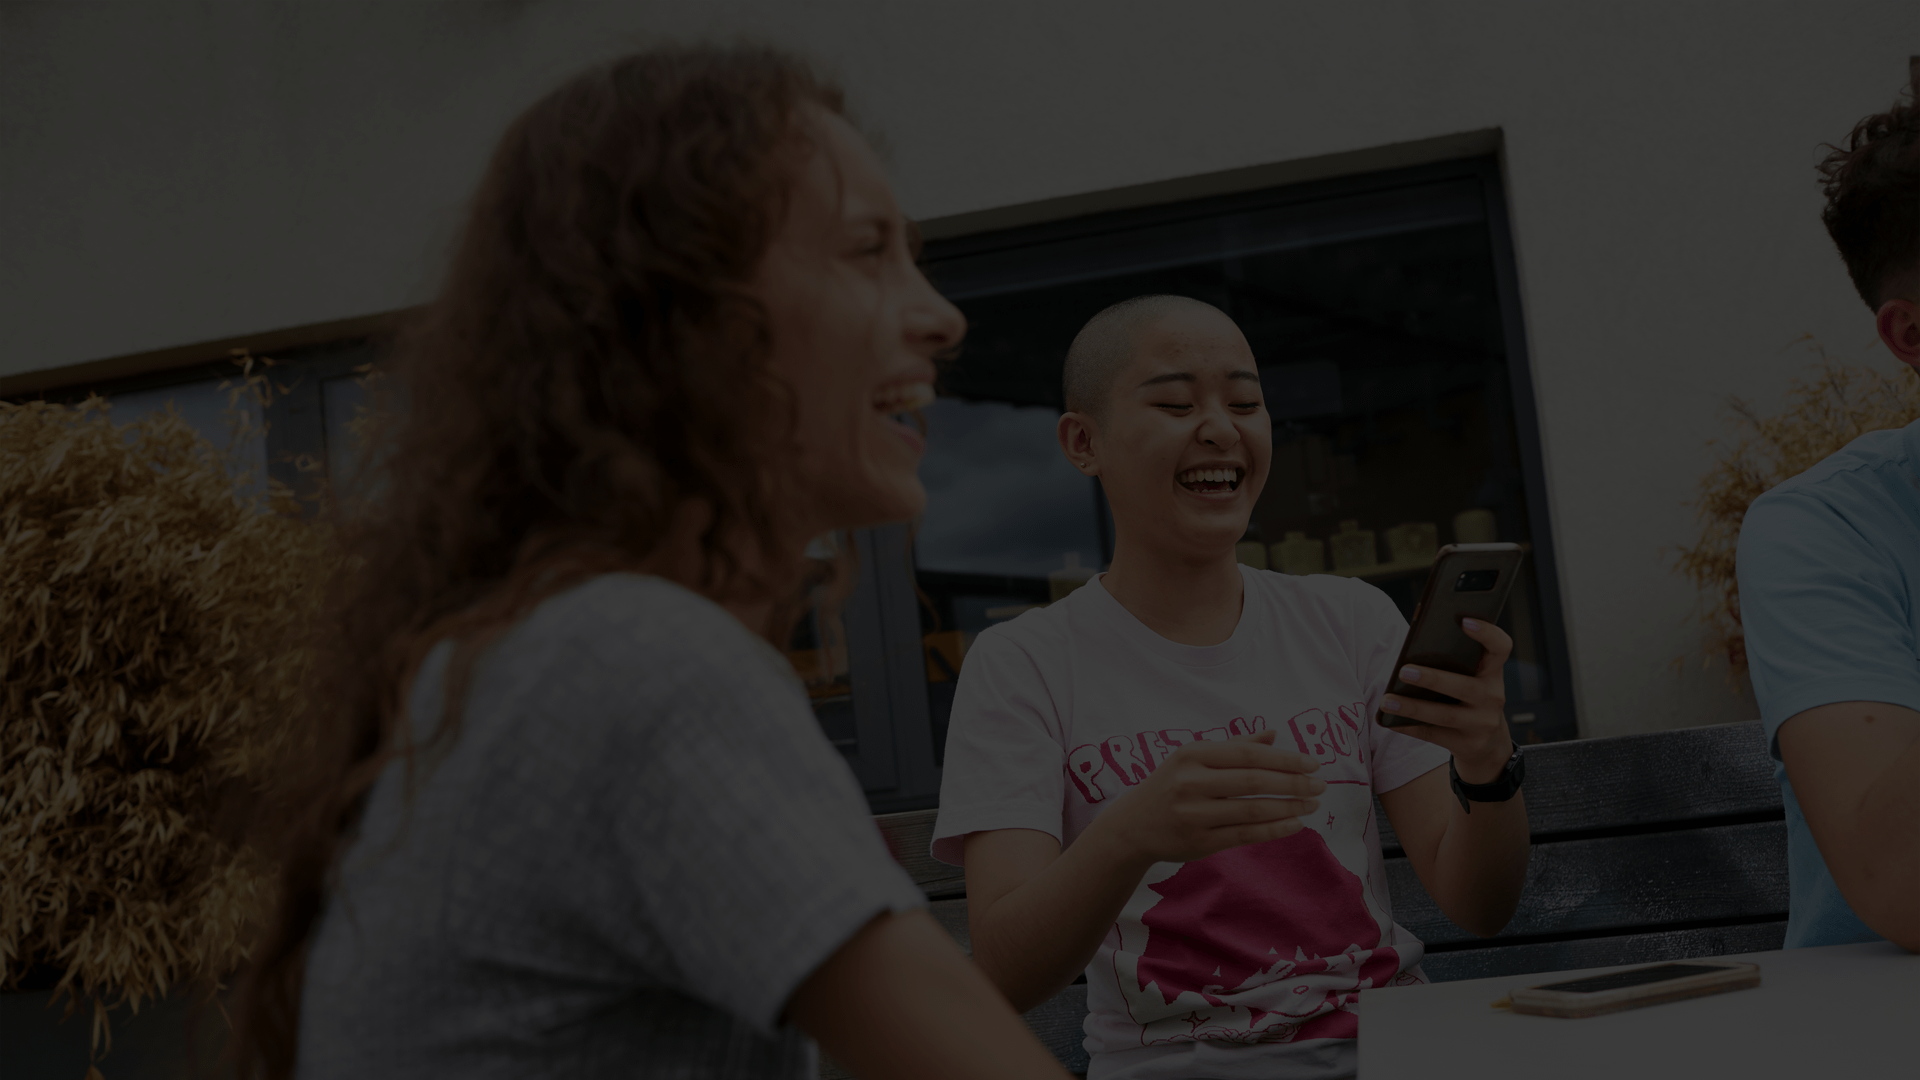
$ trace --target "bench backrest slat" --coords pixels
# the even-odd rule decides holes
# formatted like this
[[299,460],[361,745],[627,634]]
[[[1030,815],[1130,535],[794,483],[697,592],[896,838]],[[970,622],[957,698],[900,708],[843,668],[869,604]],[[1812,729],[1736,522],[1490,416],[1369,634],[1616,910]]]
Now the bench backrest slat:
[[[1779,814],[1783,805],[1760,723],[1749,722],[1526,747],[1525,793],[1531,834],[1538,840],[1562,834],[1647,827],[1730,817]],[[1380,814],[1382,847],[1392,853],[1401,846],[1384,814]]]
[[[1496,947],[1505,939],[1564,934],[1653,929],[1677,924],[1779,918],[1788,910],[1785,826],[1776,821],[1539,844],[1532,850],[1522,902],[1509,926],[1486,944]],[[1386,862],[1396,921],[1429,944],[1481,941],[1448,920],[1424,891],[1406,858]]]
[[1785,938],[1785,919],[1725,926],[1504,945],[1500,947],[1428,952],[1420,967],[1432,982],[1443,982],[1476,978],[1499,977],[1584,968],[1675,961],[1781,949]]
[[933,858],[929,850],[938,809],[929,809],[881,815],[875,818],[893,856],[930,897],[964,896],[964,875],[961,869],[941,862]]

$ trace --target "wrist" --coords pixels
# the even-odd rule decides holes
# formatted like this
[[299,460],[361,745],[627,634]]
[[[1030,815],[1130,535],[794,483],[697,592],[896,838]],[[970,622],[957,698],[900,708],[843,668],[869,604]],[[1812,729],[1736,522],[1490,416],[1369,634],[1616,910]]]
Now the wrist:
[[1454,770],[1463,782],[1475,785],[1490,784],[1500,777],[1513,753],[1514,745],[1510,737],[1503,733],[1497,741],[1469,755],[1455,753],[1453,761]]

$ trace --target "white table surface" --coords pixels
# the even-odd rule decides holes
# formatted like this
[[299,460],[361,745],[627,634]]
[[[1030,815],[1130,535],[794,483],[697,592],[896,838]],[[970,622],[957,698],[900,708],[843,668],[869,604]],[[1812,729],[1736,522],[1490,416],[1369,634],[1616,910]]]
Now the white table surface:
[[1361,1080],[1536,1077],[1646,1080],[1785,1077],[1920,1080],[1920,958],[1886,941],[1713,958],[1756,962],[1762,971],[1760,987],[1575,1020],[1516,1014],[1490,1006],[1510,990],[1623,968],[1596,968],[1363,991],[1360,1003],[1359,1074]]

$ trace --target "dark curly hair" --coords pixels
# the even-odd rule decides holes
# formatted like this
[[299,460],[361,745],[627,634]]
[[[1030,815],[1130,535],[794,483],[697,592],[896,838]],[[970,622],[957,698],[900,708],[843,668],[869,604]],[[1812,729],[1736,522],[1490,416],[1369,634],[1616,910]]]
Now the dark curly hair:
[[[691,587],[711,597],[784,601],[801,593],[801,573],[740,556],[739,541],[777,553],[773,465],[792,435],[792,398],[767,370],[769,321],[746,287],[781,219],[810,128],[795,118],[810,105],[841,114],[842,93],[795,58],[772,49],[687,47],[650,50],[589,69],[535,103],[506,130],[474,197],[442,291],[398,342],[384,393],[389,418],[356,488],[375,493],[342,523],[350,562],[323,627],[299,766],[279,788],[266,842],[280,861],[278,909],[242,980],[234,1053],[241,1076],[291,1076],[305,956],[340,854],[370,787],[393,759],[406,761],[457,736],[461,698],[479,650],[543,599],[594,574],[639,566],[691,498],[710,507]],[[445,718],[422,745],[403,735],[406,685],[434,642],[454,639]],[[774,618],[770,639],[792,622]]]
[[1876,309],[1895,295],[1920,291],[1920,106],[1910,89],[1907,101],[1857,122],[1842,147],[1827,147],[1831,151],[1818,167],[1827,201],[1822,218],[1844,261],[1857,291],[1870,308]]

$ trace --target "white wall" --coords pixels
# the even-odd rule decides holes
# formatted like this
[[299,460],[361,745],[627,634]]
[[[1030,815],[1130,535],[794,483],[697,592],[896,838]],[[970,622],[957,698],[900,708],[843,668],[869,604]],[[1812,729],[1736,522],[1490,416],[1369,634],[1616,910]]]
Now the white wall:
[[749,34],[809,51],[843,78],[862,117],[885,134],[908,212],[930,218],[1492,127],[1501,128],[1583,731],[1591,736],[1740,719],[1754,710],[1724,688],[1721,671],[1671,665],[1699,648],[1690,595],[1661,552],[1692,537],[1690,498],[1729,393],[1773,402],[1806,358],[1792,343],[1806,333],[1856,357],[1873,330],[1818,222],[1817,147],[1895,98],[1920,37],[1912,0],[1706,3],[1060,3],[770,2],[590,4],[523,0],[481,3],[0,4],[0,376],[390,310],[424,298],[456,212],[497,132],[519,106],[578,66],[654,37]]

